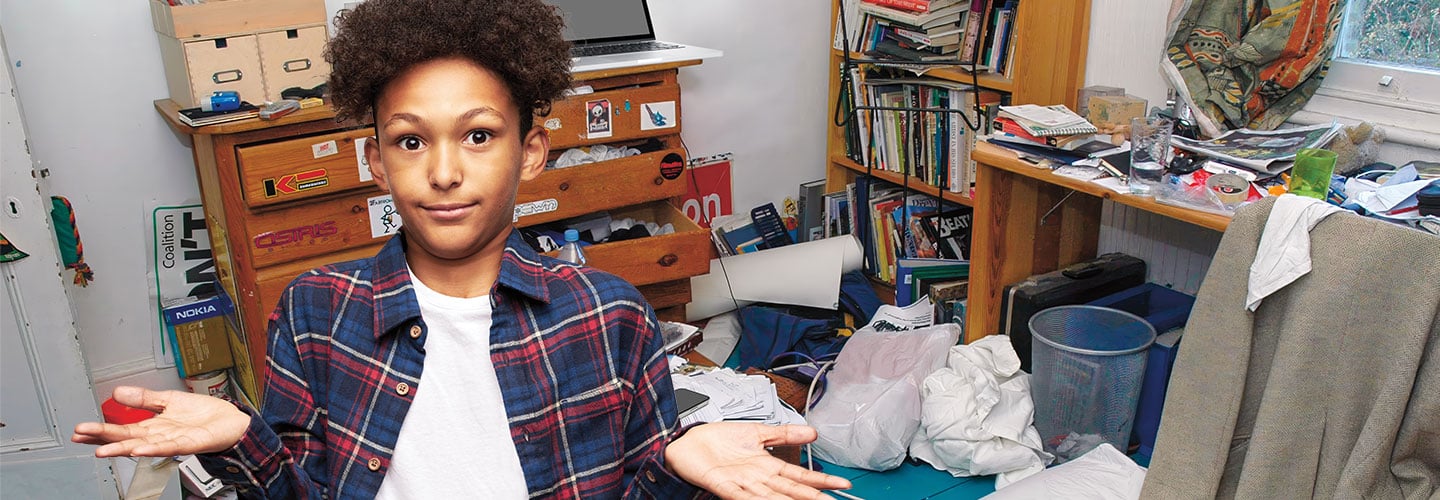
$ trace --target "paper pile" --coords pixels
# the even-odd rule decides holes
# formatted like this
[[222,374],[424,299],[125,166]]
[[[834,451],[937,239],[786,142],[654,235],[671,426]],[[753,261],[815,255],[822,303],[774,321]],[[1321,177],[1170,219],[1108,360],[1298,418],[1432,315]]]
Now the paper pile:
[[680,426],[726,420],[741,420],[762,422],[772,424],[804,424],[804,418],[780,401],[774,385],[767,376],[759,375],[747,375],[726,368],[672,375],[673,386],[677,389],[684,388],[710,396],[710,403],[681,419]]

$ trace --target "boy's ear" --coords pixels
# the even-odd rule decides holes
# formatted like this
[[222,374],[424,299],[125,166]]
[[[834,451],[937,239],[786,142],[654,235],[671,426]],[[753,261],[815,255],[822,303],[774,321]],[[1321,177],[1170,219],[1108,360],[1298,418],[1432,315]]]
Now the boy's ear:
[[377,137],[368,137],[364,142],[364,153],[369,170],[374,180],[379,187],[386,192],[390,191],[382,162],[379,145]]
[[542,172],[548,159],[549,147],[549,131],[542,126],[535,125],[527,134],[522,145],[523,149],[523,156],[520,181],[526,181],[533,180]]

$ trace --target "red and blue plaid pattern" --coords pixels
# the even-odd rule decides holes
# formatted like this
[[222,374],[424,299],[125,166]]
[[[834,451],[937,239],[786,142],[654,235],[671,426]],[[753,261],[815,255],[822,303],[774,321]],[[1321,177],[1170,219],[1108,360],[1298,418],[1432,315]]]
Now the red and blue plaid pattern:
[[[508,238],[499,277],[490,295],[494,310],[490,352],[501,387],[512,434],[532,498],[684,498],[701,494],[663,468],[663,449],[676,432],[676,407],[654,313],[633,286],[605,272],[579,267],[534,253],[513,230]],[[373,498],[383,480],[402,423],[416,392],[426,389],[421,375],[427,331],[411,284],[401,236],[392,239],[375,257],[318,268],[297,278],[285,292],[270,322],[269,370],[263,407],[240,442],[230,450],[201,458],[208,471],[242,490],[242,495],[275,498]],[[453,474],[484,474],[488,471],[454,470]]]

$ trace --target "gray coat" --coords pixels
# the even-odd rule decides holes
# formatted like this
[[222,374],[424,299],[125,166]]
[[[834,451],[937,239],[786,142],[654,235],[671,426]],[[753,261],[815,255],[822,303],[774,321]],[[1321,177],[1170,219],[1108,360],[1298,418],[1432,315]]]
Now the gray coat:
[[1171,377],[1155,452],[1142,494],[1146,498],[1440,498],[1440,237],[1345,212],[1329,216],[1311,230],[1313,271],[1265,299],[1254,314],[1245,311],[1248,271],[1273,202],[1272,198],[1241,208],[1224,235],[1195,302]]

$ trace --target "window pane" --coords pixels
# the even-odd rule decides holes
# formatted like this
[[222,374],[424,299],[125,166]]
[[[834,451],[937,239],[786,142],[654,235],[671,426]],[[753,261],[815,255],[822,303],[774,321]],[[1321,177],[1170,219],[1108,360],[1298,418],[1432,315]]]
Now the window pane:
[[1343,22],[1340,50],[1341,57],[1435,70],[1440,69],[1440,0],[1350,0]]

